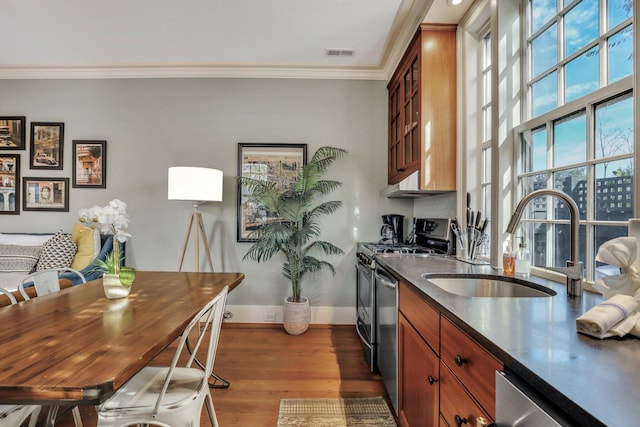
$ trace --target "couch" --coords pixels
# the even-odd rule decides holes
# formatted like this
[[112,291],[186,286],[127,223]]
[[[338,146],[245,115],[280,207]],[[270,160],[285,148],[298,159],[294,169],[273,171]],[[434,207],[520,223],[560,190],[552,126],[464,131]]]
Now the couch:
[[[107,255],[112,252],[113,244],[113,235],[100,235],[96,230],[77,225],[72,233],[59,232],[54,234],[40,233],[0,233],[0,286],[11,291],[15,290],[22,279],[31,272],[48,268],[70,266],[81,272],[88,281],[102,277],[102,271],[96,269],[96,260],[105,260]],[[54,251],[53,262],[50,258],[47,265],[42,266],[43,258],[52,252],[44,249],[51,246],[59,238],[57,246],[65,243],[69,248],[64,255],[60,255],[61,250]],[[30,271],[26,270],[30,264],[22,259],[16,260],[16,256],[7,254],[9,247],[13,253],[17,252],[34,262],[34,255],[37,254],[34,267]],[[73,286],[81,284],[81,280],[75,274],[67,274],[60,277],[69,280]],[[77,229],[92,234],[76,239]],[[75,252],[69,242],[77,243]],[[121,243],[121,252],[124,257],[124,245]],[[57,261],[69,265],[54,265]],[[60,256],[65,256],[66,260],[59,260]],[[73,258],[69,264],[69,257]],[[41,248],[39,253],[37,247]],[[15,266],[16,270],[11,270]]]

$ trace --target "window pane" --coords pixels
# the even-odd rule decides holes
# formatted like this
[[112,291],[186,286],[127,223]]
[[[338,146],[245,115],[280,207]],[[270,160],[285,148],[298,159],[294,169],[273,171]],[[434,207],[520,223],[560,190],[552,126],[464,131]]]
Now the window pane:
[[[570,224],[554,224],[552,227],[554,236],[553,255],[553,260],[551,266],[566,266],[566,261],[571,260],[570,243],[571,239],[570,232]],[[584,265],[586,258],[586,249],[587,245],[583,244],[586,239],[586,228],[584,225],[580,225],[579,230],[579,242],[581,242],[578,253],[579,259]]]
[[531,0],[532,22],[532,33],[534,33],[540,29],[546,22],[553,18],[556,13],[556,0]]
[[[537,197],[524,207],[523,218],[530,219],[536,219],[538,220],[547,219],[547,209],[546,211],[547,203],[546,196]],[[538,175],[530,176],[519,179],[519,199],[535,190],[547,188],[546,181],[546,175],[542,174]]]
[[633,70],[633,30],[631,24],[608,39],[609,56],[608,61],[608,82],[611,83],[623,78],[632,74]]
[[490,105],[485,109],[483,111],[483,125],[484,123],[483,130],[483,139],[484,141],[488,141],[491,137],[491,107]]
[[584,162],[586,158],[586,116],[584,112],[581,112],[554,122],[553,151],[553,167],[559,167]]
[[631,18],[633,13],[633,0],[608,0],[608,24],[607,29],[610,30],[627,19]]
[[534,231],[533,236],[533,240],[531,254],[532,259],[531,260],[533,265],[538,266],[546,266],[547,248],[546,241],[547,243],[547,225],[544,223],[533,223],[533,227]]
[[599,18],[598,7],[599,1],[589,0],[583,0],[565,15],[565,57],[569,56],[596,39],[599,35]]
[[533,78],[539,75],[544,71],[553,66],[558,62],[557,53],[557,25],[555,23],[532,41],[532,52],[531,56],[532,60],[532,68],[533,72],[532,77]]
[[596,187],[595,216],[597,220],[626,221],[633,216],[633,163],[632,159],[625,159],[617,161],[600,163],[596,165]]
[[543,170],[547,168],[547,135],[546,128],[540,128],[532,132],[532,157],[533,163],[531,171],[538,171]]
[[533,116],[536,117],[545,113],[557,107],[558,96],[557,93],[557,73],[555,71],[532,85],[533,112]]
[[595,110],[596,117],[595,122],[596,129],[595,136],[595,157],[598,159],[621,154],[633,153],[633,96],[626,96],[621,98],[617,98],[598,105]]
[[565,68],[566,72],[565,93],[565,101],[569,102],[594,91],[599,88],[599,45],[595,47],[569,62]]
[[483,183],[487,183],[491,182],[491,150],[490,148],[482,151],[483,157]]
[[[578,206],[580,219],[586,219],[586,196],[587,192],[586,173],[586,167],[578,167],[555,172],[553,175],[554,188],[562,191],[575,201]],[[565,202],[555,196],[553,199],[553,219],[570,219],[569,208]]]
[[487,71],[483,76],[483,104],[487,104],[491,102],[491,75],[490,71]]

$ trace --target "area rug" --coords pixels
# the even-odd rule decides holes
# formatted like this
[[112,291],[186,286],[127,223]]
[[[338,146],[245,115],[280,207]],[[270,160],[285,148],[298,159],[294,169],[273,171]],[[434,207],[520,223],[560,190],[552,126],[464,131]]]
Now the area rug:
[[319,399],[281,399],[277,427],[303,426],[308,427],[346,427],[356,426],[361,427],[365,426],[374,427],[396,427],[396,424],[385,400],[381,397],[371,397],[373,398]]

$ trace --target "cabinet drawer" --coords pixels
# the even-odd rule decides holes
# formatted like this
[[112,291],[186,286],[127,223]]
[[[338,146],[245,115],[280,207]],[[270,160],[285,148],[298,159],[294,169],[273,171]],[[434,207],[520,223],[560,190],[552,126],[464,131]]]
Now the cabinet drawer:
[[478,427],[486,425],[487,420],[492,420],[492,418],[466,391],[446,365],[442,364],[440,375],[440,402],[441,426],[460,427],[458,426],[471,427]]
[[469,391],[491,416],[495,418],[495,371],[502,371],[503,367],[501,363],[465,333],[447,319],[442,317],[441,329],[442,337],[442,352],[441,359],[461,381]]
[[430,305],[415,291],[406,284],[400,281],[399,288],[399,309],[432,349],[436,354],[440,355],[440,313]]

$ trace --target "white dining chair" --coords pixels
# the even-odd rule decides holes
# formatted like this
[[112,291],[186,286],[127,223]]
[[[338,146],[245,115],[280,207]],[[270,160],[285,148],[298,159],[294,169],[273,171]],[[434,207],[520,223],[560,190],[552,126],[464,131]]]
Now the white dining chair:
[[[28,426],[31,427],[35,427],[37,422],[41,407],[37,405],[0,405],[0,427],[11,427],[20,426],[26,419],[30,418]],[[8,297],[11,305],[17,302],[13,294],[9,291],[3,288],[0,288],[0,292]]]
[[[192,319],[181,335],[175,354],[169,367],[145,367],[121,387],[108,399],[98,407],[98,427],[127,426],[138,424],[150,424],[169,427],[192,426],[199,426],[203,405],[206,407],[211,426],[217,427],[218,424],[208,383],[208,378],[212,373],[228,290],[226,286],[219,294],[210,301]],[[208,332],[209,337],[204,370],[192,366],[199,348]],[[193,330],[198,332],[194,345],[186,363],[179,367],[178,363],[181,355],[187,356],[185,343]]]
[[35,427],[37,422],[41,407],[36,405],[0,405],[0,427],[12,427],[21,426],[23,422],[30,417],[28,427]]
[[70,268],[58,268],[39,271],[29,274],[22,279],[18,286],[20,293],[25,300],[29,300],[30,298],[24,286],[32,282],[37,296],[41,296],[60,291],[60,283],[61,275],[65,274],[76,275],[81,279],[82,283],[86,283],[86,280],[84,276],[80,271]]
[[[82,283],[86,283],[86,279],[80,271],[70,268],[58,268],[39,271],[30,274],[24,277],[19,284],[18,289],[25,301],[31,299],[25,288],[26,284],[32,283],[36,292],[36,296],[43,296],[60,291],[60,283],[61,275],[66,274],[76,275],[81,279]],[[79,409],[76,405],[72,409],[72,414],[74,421],[76,427],[83,427],[83,425]]]

